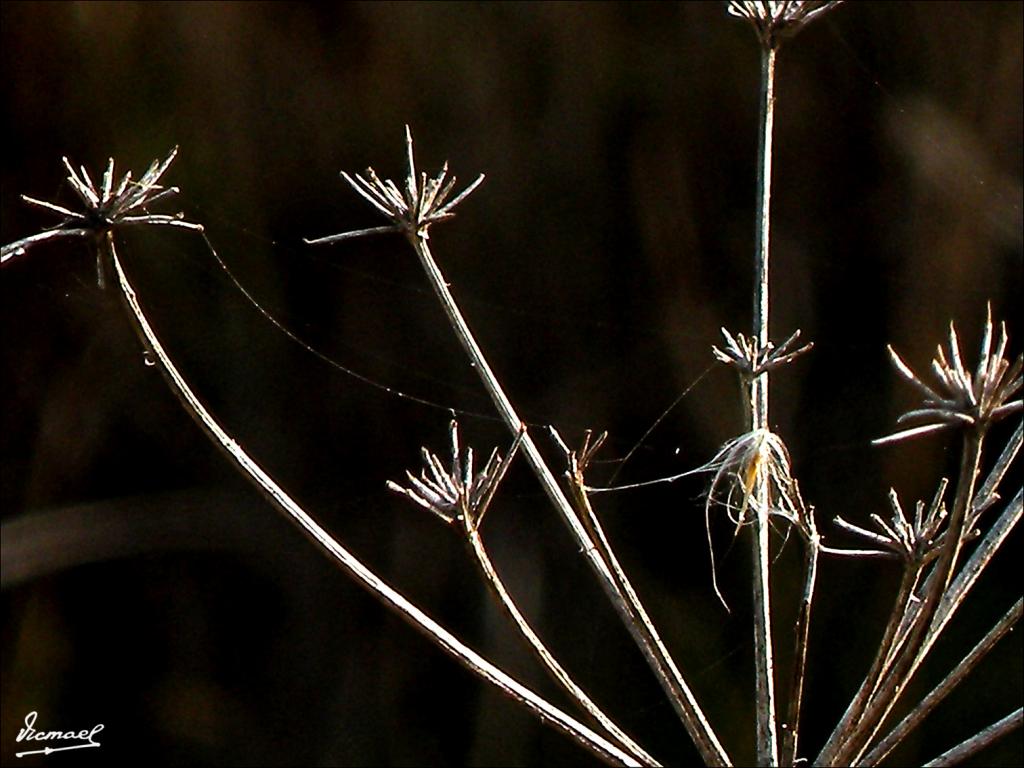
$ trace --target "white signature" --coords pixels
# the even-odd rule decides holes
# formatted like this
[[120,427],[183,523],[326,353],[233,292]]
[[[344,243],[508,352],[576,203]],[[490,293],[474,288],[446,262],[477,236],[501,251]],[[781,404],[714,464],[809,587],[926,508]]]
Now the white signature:
[[16,758],[34,754],[50,754],[55,752],[102,746],[93,738],[106,727],[101,723],[94,726],[90,729],[83,729],[78,731],[36,730],[34,726],[38,716],[38,712],[32,711],[25,716],[25,727],[20,729],[16,741],[39,742],[51,741],[55,742],[70,741],[79,741],[84,743],[72,744],[60,746],[48,746],[38,749],[16,752]]

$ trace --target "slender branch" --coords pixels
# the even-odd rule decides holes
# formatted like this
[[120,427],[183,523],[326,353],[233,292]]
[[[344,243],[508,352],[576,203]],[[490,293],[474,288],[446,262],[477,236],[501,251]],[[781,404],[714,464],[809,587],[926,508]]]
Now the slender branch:
[[925,768],[938,768],[957,764],[985,748],[1004,736],[1021,727],[1024,722],[1024,707],[1018,709],[978,733],[974,736],[925,764]]
[[[922,642],[916,657],[904,676],[904,685],[911,680],[945,627],[962,604],[984,570],[1021,519],[1024,506],[1024,490],[1019,490],[985,535],[941,599],[929,629]],[[939,577],[938,573],[933,571],[928,581]]]
[[1024,490],[1018,490],[1004,511],[984,536],[942,599],[922,646],[918,659],[923,659],[976,582],[979,577],[1021,518],[1024,505]]
[[462,521],[469,545],[488,586],[531,647],[537,657],[555,679],[577,702],[582,708],[598,722],[611,738],[632,754],[638,761],[647,766],[660,766],[658,762],[645,751],[601,710],[588,695],[572,678],[547,648],[519,609],[496,570],[484,545],[475,521],[471,520],[469,515],[462,514]]
[[971,651],[908,715],[860,761],[865,765],[876,765],[888,755],[890,751],[921,723],[933,709],[969,675],[981,660],[1013,627],[1020,619],[1024,602],[1019,598],[1014,605]]
[[1024,441],[1024,421],[1017,427],[989,474],[979,489],[972,507],[967,528],[972,530],[981,513],[999,499],[997,488],[1020,450]]
[[607,564],[597,551],[586,531],[561,489],[494,374],[465,321],[427,244],[425,233],[406,231],[407,236],[420,261],[453,329],[507,426],[515,434],[523,433],[521,449],[547,495],[578,543],[610,600],[643,652],[707,765],[725,765],[731,762],[685,681],[673,664],[674,676],[667,676],[664,662],[650,646],[644,643],[632,610],[623,597]]
[[919,578],[920,570],[911,562],[906,562],[897,594],[875,657],[862,683],[843,716],[835,728],[820,755],[815,761],[815,765],[828,765],[825,759],[846,739],[854,726],[860,720],[873,692],[877,687],[882,675],[896,648],[898,634],[903,620],[909,609],[914,588]]
[[[1019,490],[985,535],[941,599],[930,627],[922,642],[921,647],[908,675],[908,680],[924,660],[939,636],[965,599],[979,577],[1021,518],[1024,505],[1024,490]],[[933,572],[928,581],[938,576]]]
[[[770,596],[769,487],[767,481],[759,478],[755,492],[757,503],[752,527],[755,668],[757,727],[757,761],[761,766],[776,766],[779,760],[775,701]],[[754,332],[761,349],[769,343],[769,281],[770,211],[775,66],[777,52],[773,46],[763,46],[762,51],[760,118],[761,131],[758,150],[757,185],[758,206],[755,245]],[[751,431],[768,429],[769,375],[765,372],[751,379]]]
[[[679,697],[685,700],[692,695],[682,682],[682,676],[628,578],[617,559],[587,496],[582,475],[578,468],[570,477],[570,486],[576,508],[581,514],[588,531],[592,545],[610,568],[620,595],[632,612],[632,618],[629,625],[636,641],[640,646],[649,660],[658,665],[655,671],[660,680],[665,684],[676,686]],[[704,716],[694,700],[695,715],[703,721]],[[704,726],[713,735],[709,725],[704,721]],[[711,743],[707,748],[714,748]]]
[[116,272],[121,292],[136,331],[146,348],[153,356],[165,379],[186,410],[208,435],[264,494],[274,506],[296,524],[311,540],[363,586],[439,647],[469,670],[520,703],[542,720],[560,730],[607,763],[617,765],[640,765],[634,758],[575,720],[512,678],[471,649],[391,587],[344,548],[272,479],[219,424],[196,396],[166,353],[142,309],[117,255],[112,233],[108,233],[102,245]]
[[816,531],[812,529],[805,545],[804,570],[804,586],[796,625],[794,629],[795,641],[794,665],[789,692],[788,707],[780,759],[782,765],[795,765],[799,743],[799,735],[801,712],[806,671],[811,611],[816,584],[817,566],[820,547],[820,538]]
[[620,564],[586,495],[580,486],[581,507],[584,514],[584,523],[591,535],[591,540],[610,568],[621,593],[633,611],[640,629],[649,645],[665,666],[668,679],[679,679],[681,676],[650,618],[627,576]]
[[828,554],[835,556],[862,559],[880,559],[893,560],[899,557],[896,553],[891,551],[851,549],[836,548],[823,545],[819,548],[821,553]]
[[816,762],[827,765],[849,765],[858,760],[907,686],[921,659],[924,640],[944,594],[950,584],[963,541],[967,513],[973,501],[985,428],[979,426],[964,433],[960,472],[954,501],[947,529],[945,543],[929,577],[926,581],[917,612],[907,630],[904,642],[862,715],[843,736],[842,743],[827,747]]
[[4,263],[13,258],[25,254],[29,246],[36,243],[63,237],[84,237],[92,234],[92,229],[81,228],[77,229],[50,229],[21,239],[12,243],[0,247],[0,264]]

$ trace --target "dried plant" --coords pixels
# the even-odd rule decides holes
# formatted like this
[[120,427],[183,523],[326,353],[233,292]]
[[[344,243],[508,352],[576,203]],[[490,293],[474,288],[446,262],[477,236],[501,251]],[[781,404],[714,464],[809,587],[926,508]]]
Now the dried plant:
[[962,426],[984,431],[992,424],[1022,410],[1022,400],[1011,400],[1022,386],[1022,360],[1020,356],[1012,363],[1004,357],[1008,341],[1005,323],[1000,324],[996,347],[992,349],[993,325],[989,306],[978,363],[973,375],[963,367],[955,325],[950,324],[948,356],[940,345],[931,366],[937,380],[938,392],[913,373],[891,346],[888,350],[897,371],[926,397],[921,407],[902,414],[898,422],[923,421],[928,423],[875,441],[876,445],[926,434],[949,427]]
[[[443,169],[432,183],[424,177],[417,183],[411,131],[406,127],[407,176],[404,182],[405,198],[398,194],[399,185],[392,181],[380,181],[371,169],[367,173],[373,182],[355,181],[345,173],[344,178],[382,213],[392,220],[391,229],[403,232],[416,254],[458,338],[500,415],[521,446],[521,450],[552,504],[579,544],[599,582],[654,672],[679,717],[707,764],[724,765],[730,761],[684,678],[670,656],[632,588],[617,573],[617,564],[609,551],[595,545],[593,528],[584,521],[593,516],[588,507],[570,503],[516,411],[471,332],[427,243],[427,226],[451,215],[454,203],[464,199],[481,179],[450,203],[441,205],[452,184],[437,194],[447,169]],[[378,233],[379,227],[306,241],[312,243],[335,243],[361,234]],[[444,485],[442,477],[436,477],[439,487]]]
[[[97,188],[83,165],[77,172],[65,156],[62,160],[68,172],[67,181],[84,206],[84,211],[76,212],[62,206],[23,195],[22,199],[29,204],[64,217],[63,221],[48,229],[3,246],[0,252],[0,264],[23,254],[33,245],[58,238],[90,238],[99,243],[107,234],[120,227],[136,225],[155,225],[179,227],[201,232],[202,225],[185,221],[182,213],[171,215],[150,213],[148,207],[181,191],[176,187],[165,188],[158,183],[177,155],[178,148],[174,147],[163,161],[155,160],[138,181],[133,181],[129,170],[114,187],[114,161],[111,157],[102,178],[101,186]],[[106,270],[100,255],[101,249],[97,248],[97,281],[100,288],[104,288]]]
[[[118,257],[114,235],[115,228],[110,221],[93,216],[92,228],[83,232],[94,236],[98,260],[109,261],[115,272],[120,293],[129,311],[129,317],[150,359],[159,369],[170,387],[185,409],[210,438],[279,511],[300,528],[305,535],[366,589],[473,673],[490,682],[545,721],[566,733],[603,760],[612,764],[640,765],[632,756],[534,693],[468,647],[385,582],[350,553],[276,483],[214,417],[191,388],[163,347],[140,303],[136,292]],[[172,154],[159,168],[157,176],[146,175],[152,182],[164,171],[176,153]],[[5,248],[16,254],[26,239]],[[454,493],[454,487],[444,493]]]
[[[749,434],[763,434],[769,431],[769,370],[804,351],[807,347],[787,357],[784,352],[797,338],[796,332],[779,347],[774,356],[769,334],[769,271],[773,134],[774,128],[776,61],[782,40],[796,33],[806,24],[834,7],[837,2],[763,1],[728,3],[728,13],[751,21],[761,44],[761,72],[759,136],[756,188],[757,209],[755,224],[755,273],[752,334],[749,341],[740,336],[738,341],[723,329],[727,344],[727,351],[714,350],[717,357],[738,366],[748,393],[744,402]],[[755,499],[751,544],[755,567],[753,582],[757,759],[760,765],[777,765],[780,759],[776,705],[770,578],[770,551],[768,511],[772,504],[771,489],[764,474],[755,472],[747,495]]]
[[[954,483],[942,478],[929,502],[918,501],[909,516],[894,489],[889,493],[889,515],[869,514],[874,529],[837,517],[837,531],[865,542],[862,550],[824,544],[815,521],[815,509],[804,501],[784,439],[769,418],[769,377],[813,347],[797,345],[799,330],[777,345],[769,339],[769,271],[775,59],[782,42],[838,4],[836,2],[730,2],[728,12],[751,22],[763,50],[755,238],[753,323],[750,335],[722,330],[724,345],[711,348],[715,359],[737,371],[743,392],[744,428],[701,467],[672,477],[612,488],[594,488],[585,477],[607,435],[588,432],[575,450],[552,428],[549,433],[565,462],[559,473],[552,471],[491,368],[428,245],[429,228],[454,216],[455,210],[483,181],[482,175],[458,195],[446,164],[434,178],[416,171],[411,130],[405,129],[407,172],[399,183],[374,173],[340,176],[389,223],[305,241],[310,245],[336,244],[365,235],[401,233],[411,245],[456,335],[510,433],[512,442],[504,458],[494,448],[481,466],[462,445],[456,420],[449,425],[450,459],[423,448],[420,473],[407,472],[405,486],[391,481],[388,486],[460,533],[494,597],[532,652],[593,728],[545,700],[468,647],[359,561],[286,493],[202,403],[162,345],[117,254],[116,237],[122,225],[170,225],[203,233],[202,227],[177,215],[151,213],[148,207],[178,191],[158,184],[176,155],[176,148],[134,183],[129,172],[115,185],[112,159],[98,188],[83,167],[77,172],[65,157],[69,183],[84,205],[83,213],[26,196],[26,202],[64,217],[57,226],[2,247],[2,262],[24,254],[35,244],[57,238],[83,238],[95,248],[100,280],[110,267],[141,343],[189,414],[268,500],[353,578],[452,657],[608,764],[655,766],[661,764],[593,701],[546,645],[516,603],[485,546],[482,527],[513,461],[524,457],[652,671],[705,765],[735,765],[659,634],[616,555],[591,502],[597,493],[674,480],[697,471],[711,474],[704,506],[710,549],[712,512],[720,508],[751,544],[754,649],[755,745],[758,765],[797,765],[809,761],[800,737],[819,556],[896,560],[903,569],[900,587],[871,665],[843,716],[812,762],[817,766],[873,765],[886,758],[1019,621],[1023,607],[1019,599],[952,672],[893,726],[889,718],[925,657],[1022,515],[1022,490],[1005,502],[998,489],[1021,450],[1023,427],[1019,425],[983,480],[979,480],[991,425],[1021,412],[1022,359],[1009,360],[1007,328],[987,317],[975,368],[965,366],[954,326],[931,366],[936,382],[929,385],[890,347],[889,353],[898,372],[924,399],[898,420],[918,424],[876,441],[879,446],[952,428],[961,430],[960,473]],[[774,528],[795,532],[803,547],[803,574],[786,705],[780,709],[776,690],[771,569],[775,556],[770,535]],[[953,765],[1022,725],[1020,708],[933,760],[929,765]],[[991,509],[993,521],[983,530],[980,519]]]
[[783,40],[794,35],[812,21],[838,5],[843,0],[731,0],[726,7],[731,15],[748,20],[754,28],[764,48],[777,48]]
[[353,176],[344,171],[339,174],[359,194],[381,213],[393,221],[393,225],[352,231],[316,239],[305,239],[306,244],[329,244],[366,235],[400,231],[415,239],[427,239],[430,225],[453,218],[455,207],[481,184],[486,176],[482,174],[464,190],[448,202],[448,198],[455,186],[456,180],[454,176],[446,181],[448,166],[444,165],[436,177],[429,178],[423,173],[417,180],[411,131],[405,126],[408,173],[401,190],[392,180],[382,181],[371,167],[366,170],[366,178],[357,174]]

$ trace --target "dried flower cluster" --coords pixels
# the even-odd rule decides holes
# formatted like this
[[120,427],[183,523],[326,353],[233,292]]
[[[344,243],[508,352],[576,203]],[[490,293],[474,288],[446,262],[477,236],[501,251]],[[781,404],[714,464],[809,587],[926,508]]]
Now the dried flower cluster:
[[734,0],[728,3],[727,10],[733,16],[746,19],[751,22],[765,48],[776,49],[784,38],[793,36],[805,26],[838,5],[842,0],[823,1],[819,0],[750,0],[742,1]]
[[[901,559],[904,575],[874,661],[843,716],[813,762],[817,765],[874,765],[895,747],[1022,616],[1020,599],[948,678],[890,730],[888,718],[944,627],[1022,514],[1022,491],[1018,490],[985,533],[975,527],[983,511],[1002,501],[998,488],[1021,450],[1023,425],[1019,426],[983,482],[978,482],[988,426],[1022,410],[1022,356],[1010,362],[1005,324],[994,327],[989,310],[976,368],[965,368],[955,327],[931,364],[936,383],[926,383],[889,347],[896,370],[923,395],[923,402],[898,420],[918,424],[875,443],[890,442],[955,426],[965,427],[960,472],[947,508],[948,480],[942,479],[930,503],[918,502],[909,517],[894,490],[889,492],[890,515],[869,514],[875,530],[837,518],[838,527],[868,542],[873,549],[841,550],[823,546],[814,521],[814,508],[804,504],[785,442],[769,427],[768,374],[811,349],[813,344],[798,345],[799,329],[777,346],[768,340],[768,273],[774,57],[780,42],[840,2],[728,2],[728,13],[750,21],[762,42],[763,96],[754,331],[750,337],[722,329],[724,345],[712,348],[715,358],[737,370],[745,387],[748,425],[705,465],[671,477],[607,488],[588,487],[583,476],[608,434],[586,431],[580,449],[571,451],[553,427],[550,434],[565,456],[568,497],[552,473],[480,350],[427,244],[429,227],[453,216],[455,207],[483,182],[483,174],[458,195],[446,163],[434,178],[416,172],[411,131],[406,127],[407,174],[401,183],[382,179],[370,168],[364,176],[341,173],[343,179],[388,220],[390,224],[305,241],[311,244],[333,243],[373,233],[402,232],[412,245],[453,328],[514,439],[505,458],[494,448],[478,471],[472,449],[462,447],[456,419],[449,424],[450,461],[423,448],[419,476],[407,471],[407,486],[388,481],[388,486],[462,532],[490,589],[540,661],[597,730],[576,721],[468,647],[355,558],[281,488],[207,410],[166,353],[147,318],[115,250],[115,230],[122,225],[168,225],[203,232],[179,214],[151,214],[149,207],[179,191],[158,184],[178,152],[152,164],[137,183],[129,173],[115,183],[112,158],[98,187],[83,166],[77,172],[65,157],[69,183],[85,208],[80,212],[25,196],[27,202],[63,217],[53,228],[2,247],[3,263],[36,243],[58,238],[85,237],[96,250],[101,285],[104,263],[114,266],[118,285],[143,344],[186,409],[247,476],[324,551],[358,581],[457,660],[611,765],[661,765],[600,709],[554,657],[520,611],[485,548],[480,526],[514,458],[521,451],[647,662],[706,765],[734,764],[623,570],[591,504],[591,494],[673,481],[701,471],[711,475],[704,509],[710,547],[710,510],[722,506],[737,531],[749,527],[753,558],[755,739],[758,765],[799,765],[810,760],[801,754],[800,729],[819,553]],[[801,535],[804,550],[803,585],[794,631],[788,702],[775,693],[771,531],[774,522]],[[1024,710],[1018,709],[928,764],[952,764],[1023,724]],[[963,544],[980,536],[965,563]],[[719,593],[712,547],[712,584]]]
[[743,333],[731,334],[724,326],[721,330],[726,342],[724,350],[714,345],[712,348],[714,356],[720,361],[737,369],[743,378],[751,379],[781,366],[812,349],[813,341],[793,351],[793,346],[801,334],[799,329],[777,347],[771,342],[761,347],[754,338],[747,338]]
[[434,179],[422,174],[417,178],[413,152],[413,139],[408,125],[405,125],[408,173],[402,188],[390,179],[381,180],[372,168],[367,169],[365,178],[356,173],[354,177],[342,170],[341,175],[350,186],[380,212],[394,222],[390,226],[362,229],[304,241],[308,244],[328,244],[366,235],[397,231],[404,232],[411,236],[426,239],[430,225],[453,217],[455,207],[479,186],[484,178],[483,173],[463,191],[446,203],[456,183],[456,176],[446,180],[448,167],[446,162]]
[[982,429],[1024,408],[1024,401],[1011,399],[1022,387],[1022,355],[1012,362],[1004,356],[1008,342],[1005,323],[1000,323],[998,336],[993,350],[993,324],[989,307],[980,348],[979,361],[973,375],[964,366],[961,355],[959,341],[954,325],[950,324],[948,356],[940,344],[931,366],[937,382],[932,388],[912,371],[890,345],[888,351],[897,371],[925,397],[921,407],[904,413],[897,422],[922,421],[926,423],[877,440],[875,444],[892,442],[958,425]]
[[63,216],[64,220],[47,230],[3,246],[0,255],[0,263],[24,253],[30,245],[57,238],[98,236],[116,227],[126,225],[164,225],[202,231],[202,225],[185,221],[182,213],[170,215],[149,213],[148,207],[181,191],[176,187],[162,187],[158,182],[176,157],[178,148],[174,147],[163,161],[155,160],[138,181],[133,181],[130,171],[114,186],[114,160],[110,158],[100,186],[96,186],[83,165],[77,172],[66,157],[62,158],[68,173],[67,180],[84,205],[84,212],[74,211],[59,205],[22,195],[22,199],[32,205]]
[[882,548],[877,554],[890,553],[908,562],[923,564],[935,556],[940,546],[943,524],[948,515],[944,499],[949,480],[942,479],[931,503],[927,507],[923,501],[917,501],[913,521],[908,520],[895,490],[890,489],[889,498],[892,514],[888,522],[875,512],[869,516],[880,532],[875,532],[853,524],[837,516],[835,521],[837,526]]
[[465,518],[472,521],[476,527],[480,524],[495,493],[518,449],[523,433],[518,435],[506,457],[502,459],[497,449],[493,449],[482,470],[474,475],[474,461],[472,448],[466,448],[465,456],[461,455],[457,421],[453,419],[450,424],[451,462],[447,470],[436,454],[422,447],[423,467],[419,478],[407,471],[409,487],[403,487],[392,481],[388,481],[388,489],[406,496],[418,504],[426,508],[448,523]]

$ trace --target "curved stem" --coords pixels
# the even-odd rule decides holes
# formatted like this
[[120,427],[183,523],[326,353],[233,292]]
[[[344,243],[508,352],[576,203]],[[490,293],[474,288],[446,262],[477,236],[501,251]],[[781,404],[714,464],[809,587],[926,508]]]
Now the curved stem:
[[174,393],[188,412],[204,431],[263,493],[269,501],[299,527],[312,541],[360,584],[464,667],[520,703],[542,720],[565,733],[608,764],[639,766],[634,758],[553,706],[468,647],[385,582],[350,553],[325,530],[267,474],[221,426],[193,392],[163,348],[141,307],[117,255],[112,234],[108,233],[101,246],[113,265],[121,292],[136,331]]

